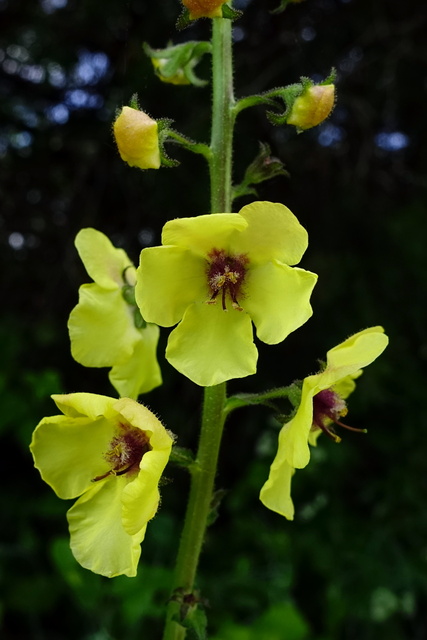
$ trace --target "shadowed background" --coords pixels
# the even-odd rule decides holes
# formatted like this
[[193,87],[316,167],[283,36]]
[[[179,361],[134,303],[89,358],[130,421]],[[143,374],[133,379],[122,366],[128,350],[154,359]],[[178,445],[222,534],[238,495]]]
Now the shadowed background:
[[[290,174],[259,186],[259,198],[286,203],[308,230],[311,242],[301,266],[320,274],[313,298],[314,318],[278,347],[259,344],[259,375],[230,383],[231,391],[254,391],[285,384],[314,372],[327,350],[360,329],[381,323],[390,337],[390,348],[364,373],[350,402],[349,424],[369,429],[368,436],[346,433],[340,446],[323,438],[307,469],[296,474],[292,489],[297,512],[293,524],[264,508],[257,496],[267,476],[279,427],[264,407],[234,413],[226,429],[217,486],[228,491],[206,540],[198,585],[209,602],[210,639],[232,640],[423,640],[427,635],[424,607],[427,598],[426,423],[426,244],[426,15],[423,5],[414,1],[312,0],[290,6],[282,15],[271,15],[275,1],[234,3],[246,11],[234,28],[236,95],[241,96],[297,81],[302,74],[321,81],[335,65],[338,73],[338,104],[329,121],[297,137],[293,127],[273,128],[261,107],[242,112],[236,126],[235,181],[239,181],[262,140],[283,160]],[[4,640],[155,640],[161,637],[162,622],[188,489],[184,471],[168,467],[160,512],[148,527],[138,578],[105,579],[80,569],[69,552],[65,514],[71,503],[57,499],[33,468],[28,446],[33,428],[42,417],[57,412],[49,394],[83,391],[115,395],[104,370],[86,369],[71,360],[66,324],[80,285],[88,280],[73,244],[78,229],[89,225],[101,230],[136,261],[142,247],[159,244],[162,225],[170,218],[208,213],[208,175],[203,159],[169,145],[168,151],[182,162],[178,169],[142,172],[121,163],[110,131],[115,111],[137,91],[142,108],[155,118],[171,117],[180,132],[207,142],[210,113],[210,90],[161,84],[141,48],[144,41],[155,47],[209,36],[209,21],[200,21],[178,34],[173,27],[180,11],[179,1],[115,0],[0,0],[0,223],[2,299],[0,324],[1,366],[1,584],[0,631]],[[179,445],[195,447],[202,391],[174,371],[164,359],[165,330],[158,350],[165,384],[143,399],[179,437]],[[209,78],[208,59],[198,66],[199,76]],[[251,200],[242,197],[235,210]]]

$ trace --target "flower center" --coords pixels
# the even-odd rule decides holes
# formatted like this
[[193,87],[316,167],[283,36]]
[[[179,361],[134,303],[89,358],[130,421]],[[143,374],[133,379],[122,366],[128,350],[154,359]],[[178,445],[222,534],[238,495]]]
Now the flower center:
[[105,478],[110,475],[118,476],[137,471],[141,460],[144,454],[152,449],[147,434],[139,429],[120,424],[118,434],[114,436],[109,445],[109,449],[102,455],[111,468],[111,469],[104,474],[96,477],[91,481],[95,482]]
[[336,442],[340,442],[341,438],[335,433],[335,428],[330,424],[326,424],[331,422],[349,430],[359,432],[366,433],[367,429],[358,429],[345,424],[340,421],[340,418],[346,415],[348,411],[346,404],[343,398],[336,392],[330,388],[319,392],[313,397],[313,415],[312,430],[320,429]]
[[238,301],[238,297],[243,297],[242,287],[245,277],[248,260],[245,254],[233,256],[227,255],[224,250],[213,249],[208,255],[209,261],[207,270],[208,284],[211,292],[211,296],[207,303],[214,304],[217,298],[221,292],[222,308],[226,311],[226,295],[229,295],[233,308],[241,311],[243,310]]

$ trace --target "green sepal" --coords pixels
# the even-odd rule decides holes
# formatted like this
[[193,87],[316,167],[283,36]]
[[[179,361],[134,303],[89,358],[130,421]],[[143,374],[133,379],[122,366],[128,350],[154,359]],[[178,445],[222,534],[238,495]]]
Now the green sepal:
[[219,515],[219,508],[222,501],[225,496],[228,492],[228,491],[224,489],[219,489],[214,492],[212,498],[210,506],[210,511],[207,520],[207,526],[211,526],[217,519]]
[[138,307],[135,307],[133,313],[134,323],[136,328],[139,329],[144,329],[147,327],[147,323],[142,316]]
[[271,147],[266,143],[259,142],[260,148],[259,152],[251,164],[247,168],[242,183],[233,187],[233,199],[246,195],[258,195],[252,185],[257,184],[270,179],[279,175],[284,175],[289,178],[289,175],[280,159],[271,155]]
[[[162,80],[167,81],[182,73],[188,84],[192,84],[199,87],[205,86],[209,82],[196,76],[193,70],[196,65],[206,53],[210,53],[212,48],[210,42],[204,41],[190,41],[182,44],[169,46],[163,49],[153,49],[146,43],[143,44],[143,48],[147,56],[152,59],[167,60],[160,69],[156,69],[156,73]],[[181,84],[177,82],[174,84]]]
[[194,464],[194,456],[193,452],[189,449],[183,447],[173,446],[172,449],[169,460],[172,463],[182,467],[188,468]]
[[192,21],[190,18],[190,13],[188,9],[184,7],[181,13],[176,22],[176,29],[179,31],[185,29]]
[[127,284],[123,285],[121,290],[122,292],[122,296],[126,303],[132,306],[136,306],[135,293],[135,287]]
[[233,9],[233,8],[226,4],[223,4],[221,8],[222,10],[222,17],[227,19],[234,20],[238,19],[239,18],[243,15],[243,11]]
[[129,103],[128,107],[138,110],[140,110],[139,102],[137,93],[134,93],[131,97]]
[[301,82],[292,84],[274,91],[276,98],[281,98],[285,105],[285,111],[282,113],[267,111],[267,118],[275,125],[281,125],[286,124],[287,118],[295,101],[303,92],[306,87],[315,84],[308,78],[301,78]]
[[188,637],[194,640],[207,640],[207,619],[203,608],[209,604],[205,599],[200,597],[199,591],[187,592],[184,588],[180,587],[173,592],[170,600],[179,603],[179,611],[171,618],[178,624],[190,632]]
[[302,388],[302,381],[296,381],[288,387],[288,398],[294,408],[298,408],[301,402]]
[[205,611],[201,607],[197,606],[189,612],[185,619],[181,622],[182,626],[188,630],[187,638],[194,640],[207,640],[207,619]]

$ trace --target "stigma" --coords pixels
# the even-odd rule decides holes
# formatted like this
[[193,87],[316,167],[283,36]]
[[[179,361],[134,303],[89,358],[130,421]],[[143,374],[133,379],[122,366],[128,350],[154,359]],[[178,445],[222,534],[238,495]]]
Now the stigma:
[[341,438],[335,433],[334,425],[337,425],[348,430],[361,433],[366,433],[367,429],[360,429],[352,427],[342,422],[340,418],[344,417],[348,412],[345,400],[335,391],[331,388],[319,392],[313,398],[313,415],[312,430],[321,429],[327,435],[336,442],[341,442]]
[[207,270],[208,285],[211,293],[211,297],[207,302],[210,304],[215,304],[219,296],[221,298],[222,308],[225,312],[227,309],[227,296],[230,298],[232,308],[242,311],[238,298],[244,297],[242,290],[245,278],[248,260],[245,254],[237,255],[229,255],[223,250],[213,249],[208,255],[209,260]]
[[145,432],[139,429],[120,424],[118,432],[112,439],[109,445],[109,448],[103,455],[104,460],[109,464],[110,468],[105,474],[93,478],[92,483],[101,480],[111,475],[117,476],[134,473],[138,471],[140,462],[144,454],[152,449],[148,437]]

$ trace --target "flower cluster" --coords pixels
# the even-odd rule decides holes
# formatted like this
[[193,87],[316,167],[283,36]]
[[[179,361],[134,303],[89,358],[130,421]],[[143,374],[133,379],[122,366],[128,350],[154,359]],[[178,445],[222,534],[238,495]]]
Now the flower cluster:
[[140,553],[140,544],[145,535],[147,523],[156,513],[159,502],[158,482],[169,457],[173,439],[160,422],[147,408],[128,398],[116,399],[88,393],[52,396],[62,415],[43,418],[34,432],[31,447],[35,465],[42,477],[62,499],[79,498],[67,513],[70,531],[72,552],[82,566],[107,577],[120,575],[135,576]]
[[339,345],[328,351],[325,368],[319,373],[306,377],[303,382],[300,404],[293,418],[282,427],[279,436],[277,454],[271,466],[269,477],[260,492],[260,498],[265,506],[289,519],[293,519],[294,509],[290,493],[291,481],[295,468],[304,468],[310,460],[309,444],[315,445],[317,437],[324,431],[337,442],[341,441],[334,431],[334,424],[346,427],[339,419],[347,413],[345,400],[355,387],[354,379],[360,375],[362,369],[374,361],[384,350],[389,342],[382,327],[372,327],[355,334]]

